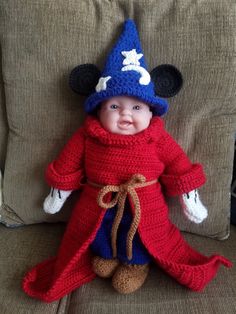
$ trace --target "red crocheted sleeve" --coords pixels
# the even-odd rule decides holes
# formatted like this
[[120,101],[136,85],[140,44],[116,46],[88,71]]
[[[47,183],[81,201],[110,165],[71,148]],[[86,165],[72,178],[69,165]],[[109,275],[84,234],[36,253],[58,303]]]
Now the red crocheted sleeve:
[[164,171],[160,178],[160,181],[164,187],[165,192],[169,196],[174,196],[189,192],[200,187],[205,183],[206,179],[203,169],[202,165],[198,163],[192,164],[191,162],[183,150],[168,133],[164,130],[163,136],[160,142],[159,148],[159,152],[161,159],[165,166]]
[[55,188],[62,190],[76,190],[81,186],[81,182],[84,177],[84,145],[85,140],[84,133],[84,128],[80,128],[71,138],[64,147],[60,153],[56,160],[49,164],[46,170],[46,180],[49,185]]

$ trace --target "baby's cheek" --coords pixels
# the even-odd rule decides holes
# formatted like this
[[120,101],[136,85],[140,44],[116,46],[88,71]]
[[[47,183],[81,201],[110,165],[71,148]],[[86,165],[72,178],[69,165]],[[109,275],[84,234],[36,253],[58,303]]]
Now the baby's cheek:
[[111,115],[107,114],[109,115],[105,115],[100,119],[101,125],[102,123],[103,128],[112,133],[116,132],[116,120],[113,115]]

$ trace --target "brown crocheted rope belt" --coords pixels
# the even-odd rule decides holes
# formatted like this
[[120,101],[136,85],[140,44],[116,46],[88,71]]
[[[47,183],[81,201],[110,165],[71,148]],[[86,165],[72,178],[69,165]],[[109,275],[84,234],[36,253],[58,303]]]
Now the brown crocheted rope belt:
[[[113,254],[114,259],[117,255],[117,245],[116,247],[118,229],[124,213],[125,201],[128,195],[130,196],[132,201],[134,205],[135,212],[127,237],[127,241],[126,245],[127,257],[130,261],[132,258],[132,253],[133,239],[138,227],[140,221],[141,215],[141,208],[139,198],[135,189],[145,187],[154,184],[158,181],[157,179],[150,181],[146,182],[146,178],[140,174],[136,174],[131,177],[131,179],[125,183],[118,186],[114,185],[108,185],[104,186],[99,184],[88,181],[89,184],[95,187],[101,188],[98,194],[97,201],[98,204],[101,208],[108,209],[118,205],[116,215],[112,226],[111,237],[111,242]],[[104,197],[111,192],[116,193],[113,199],[109,202],[104,202]]]

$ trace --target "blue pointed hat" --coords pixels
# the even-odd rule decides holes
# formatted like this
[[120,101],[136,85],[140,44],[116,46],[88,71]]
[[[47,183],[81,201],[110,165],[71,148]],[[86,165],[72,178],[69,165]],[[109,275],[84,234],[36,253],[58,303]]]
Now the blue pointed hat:
[[123,31],[108,57],[104,68],[100,78],[96,87],[96,92],[90,95],[85,102],[84,106],[87,113],[93,112],[101,102],[112,97],[119,96],[127,96],[136,97],[150,105],[152,108],[153,114],[160,116],[164,114],[168,109],[168,105],[166,101],[155,95],[154,86],[147,68],[144,56],[142,50],[138,33],[135,25],[132,20],[129,19],[125,21]]

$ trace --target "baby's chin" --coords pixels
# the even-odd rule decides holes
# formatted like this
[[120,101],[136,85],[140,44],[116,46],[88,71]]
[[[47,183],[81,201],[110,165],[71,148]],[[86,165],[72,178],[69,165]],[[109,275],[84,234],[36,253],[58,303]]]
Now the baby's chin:
[[116,131],[118,132],[113,132],[114,134],[123,135],[134,135],[140,132],[123,131]]

